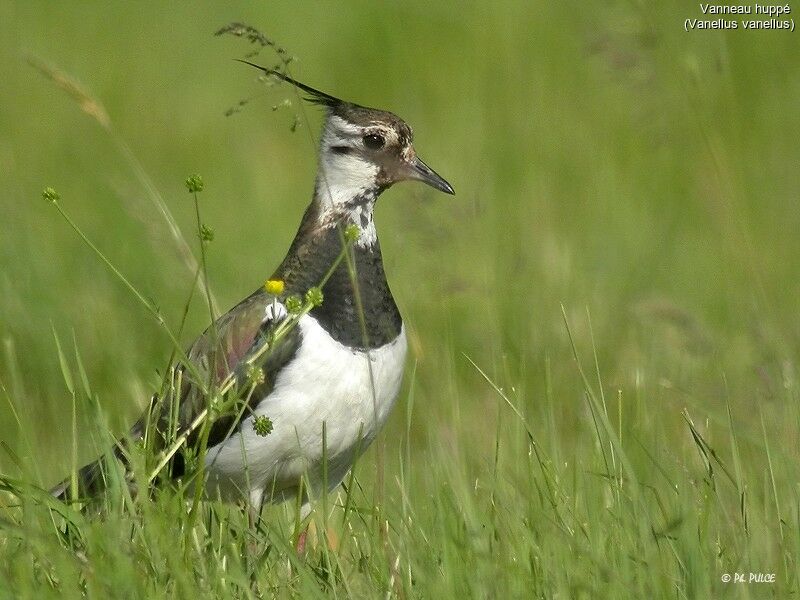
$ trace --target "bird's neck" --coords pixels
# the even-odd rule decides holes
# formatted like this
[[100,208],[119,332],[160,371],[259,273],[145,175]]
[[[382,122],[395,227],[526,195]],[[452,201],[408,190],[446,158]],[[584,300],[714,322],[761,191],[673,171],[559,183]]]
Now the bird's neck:
[[383,277],[381,253],[373,217],[374,203],[380,191],[360,188],[350,189],[345,197],[340,196],[344,192],[333,181],[318,177],[313,198],[304,215],[287,255],[273,277],[285,280],[286,285],[296,293],[304,293],[307,289],[318,285],[335,263],[339,261],[337,272],[347,270],[343,255],[345,244],[345,233],[352,224],[358,227],[359,235],[352,247],[352,256],[357,257],[371,257],[380,267],[380,276]]
[[376,183],[377,167],[349,156],[323,155],[320,161],[320,166],[316,181],[312,206],[316,208],[313,215],[306,214],[306,217],[313,217],[316,225],[321,228],[333,226],[354,224],[360,228],[360,234],[356,242],[357,246],[366,247],[377,243],[377,236],[373,219],[374,206],[378,197],[384,189]]
[[[366,189],[355,193],[352,189],[347,198],[331,203],[342,190],[318,180],[314,199],[306,211],[297,234],[286,257],[272,277],[285,281],[287,294],[303,295],[309,288],[321,285],[324,278],[329,277],[322,286],[324,298],[322,305],[311,312],[332,337],[349,346],[377,348],[399,335],[402,322],[386,279],[381,252],[373,219],[374,202],[380,191]],[[343,254],[345,245],[344,233],[350,224],[360,228],[359,238],[352,248],[352,272]],[[366,332],[361,324],[366,323]]]

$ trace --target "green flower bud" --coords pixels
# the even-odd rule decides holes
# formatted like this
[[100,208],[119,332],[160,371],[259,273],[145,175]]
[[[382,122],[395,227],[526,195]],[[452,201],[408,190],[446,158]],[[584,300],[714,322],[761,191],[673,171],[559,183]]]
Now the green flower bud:
[[314,287],[307,290],[305,298],[306,302],[310,304],[315,307],[322,305],[324,297],[322,291],[318,287]]
[[201,176],[195,174],[186,179],[185,184],[189,192],[192,193],[202,192],[204,187],[203,181]]
[[264,415],[256,416],[253,422],[253,427],[256,434],[262,437],[265,437],[270,434],[273,430],[273,423],[268,417]]
[[348,243],[354,243],[359,238],[361,231],[359,227],[354,224],[349,224],[345,230],[344,235],[345,241]]
[[285,299],[284,304],[288,312],[292,314],[298,314],[302,309],[302,300],[296,295],[292,295]]
[[263,369],[256,365],[252,364],[248,366],[246,375],[248,380],[252,384],[259,385],[265,383],[265,375]]

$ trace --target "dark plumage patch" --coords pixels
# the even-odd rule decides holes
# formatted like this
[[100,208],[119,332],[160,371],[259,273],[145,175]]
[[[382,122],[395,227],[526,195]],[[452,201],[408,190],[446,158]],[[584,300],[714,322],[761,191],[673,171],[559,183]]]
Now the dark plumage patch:
[[367,107],[348,102],[343,101],[339,104],[331,107],[331,114],[341,118],[349,123],[366,128],[376,123],[379,123],[393,129],[397,132],[399,141],[399,146],[404,147],[410,144],[413,138],[413,133],[411,128],[405,121],[395,114],[388,111]]
[[[353,282],[346,262],[342,261],[333,272],[322,289],[325,299],[322,305],[312,310],[311,314],[330,335],[342,344],[359,349],[376,349],[395,339],[400,332],[402,319],[389,288],[383,267],[380,247],[377,241],[373,245],[365,247],[357,245],[352,248],[356,276]],[[285,281],[287,294],[304,294],[306,290],[319,284],[341,252],[343,240],[342,229],[350,224],[349,217],[342,215],[342,221],[338,225],[321,228],[316,224],[305,222],[316,217],[316,213],[309,208],[287,256],[271,278]],[[356,289],[363,312],[364,330],[356,296]]]
[[399,144],[401,148],[404,148],[410,146],[413,140],[413,132],[411,128],[408,124],[401,120],[400,119],[397,128]]

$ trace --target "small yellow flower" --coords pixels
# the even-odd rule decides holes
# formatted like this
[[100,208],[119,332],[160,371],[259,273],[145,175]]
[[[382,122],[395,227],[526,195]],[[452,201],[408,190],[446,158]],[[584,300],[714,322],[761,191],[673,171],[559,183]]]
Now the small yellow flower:
[[270,279],[265,282],[264,287],[267,292],[275,296],[280,296],[284,291],[285,285],[283,280],[274,280]]

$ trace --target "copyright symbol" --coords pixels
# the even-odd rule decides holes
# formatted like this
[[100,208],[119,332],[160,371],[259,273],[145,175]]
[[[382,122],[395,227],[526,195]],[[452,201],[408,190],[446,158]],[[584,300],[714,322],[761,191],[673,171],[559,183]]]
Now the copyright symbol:
[[721,576],[721,579],[723,583],[727,583],[730,582],[731,578],[731,575],[727,573],[726,573]]

